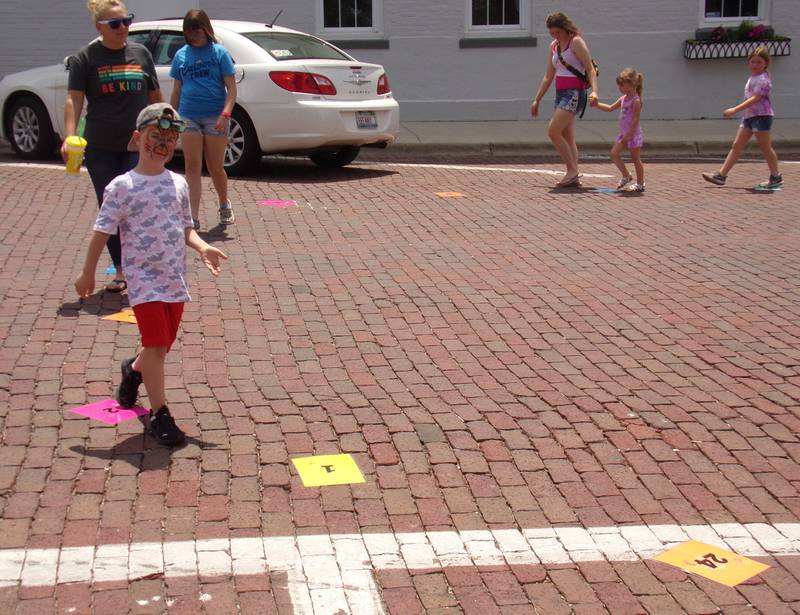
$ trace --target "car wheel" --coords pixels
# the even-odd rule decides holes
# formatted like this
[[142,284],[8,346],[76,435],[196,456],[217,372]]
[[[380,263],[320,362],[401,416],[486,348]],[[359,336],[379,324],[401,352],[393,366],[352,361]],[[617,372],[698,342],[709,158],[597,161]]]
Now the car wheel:
[[226,147],[224,164],[227,174],[233,176],[243,174],[253,169],[261,160],[262,153],[254,127],[247,113],[239,107],[235,107],[230,120],[228,135],[228,142]]
[[49,115],[43,103],[34,96],[24,96],[14,102],[11,109],[7,133],[13,149],[20,156],[27,159],[40,159],[48,157],[52,154],[55,148],[55,136]]
[[356,146],[346,146],[336,151],[330,152],[321,152],[310,154],[309,158],[317,165],[324,168],[339,168],[351,163],[356,159],[360,151],[360,147]]

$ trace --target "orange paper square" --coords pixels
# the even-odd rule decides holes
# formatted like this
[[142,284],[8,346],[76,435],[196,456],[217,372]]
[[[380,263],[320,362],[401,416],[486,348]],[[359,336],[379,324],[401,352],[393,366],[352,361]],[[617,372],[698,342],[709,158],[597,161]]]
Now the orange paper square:
[[687,572],[696,574],[729,587],[733,587],[767,570],[770,566],[718,547],[695,541],[688,541],[655,557],[654,559],[679,568]]
[[109,315],[102,317],[102,319],[123,322],[127,323],[136,324],[136,318],[132,309],[128,308],[117,313]]

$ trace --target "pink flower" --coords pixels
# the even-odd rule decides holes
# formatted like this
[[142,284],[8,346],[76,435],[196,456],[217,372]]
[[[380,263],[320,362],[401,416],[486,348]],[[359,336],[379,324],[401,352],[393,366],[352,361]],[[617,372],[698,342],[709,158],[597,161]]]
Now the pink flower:
[[767,30],[765,26],[760,24],[754,27],[748,34],[748,38],[755,40],[758,40],[762,38]]

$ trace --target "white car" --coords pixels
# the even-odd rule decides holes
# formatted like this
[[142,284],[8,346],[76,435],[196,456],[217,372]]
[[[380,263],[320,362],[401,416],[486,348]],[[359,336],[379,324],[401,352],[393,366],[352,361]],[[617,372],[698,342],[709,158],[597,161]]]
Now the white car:
[[[343,51],[316,37],[287,28],[254,22],[212,20],[217,39],[231,54],[237,70],[237,102],[230,125],[225,164],[229,174],[243,173],[259,162],[263,154],[304,154],[320,166],[337,167],[347,165],[356,158],[362,146],[384,147],[395,140],[399,132],[399,106],[392,94],[386,73],[381,65],[359,62]],[[0,134],[8,140],[17,154],[24,158],[39,158],[51,155],[63,138],[63,110],[66,97],[69,57],[61,64],[33,69],[9,75],[0,80]],[[172,57],[185,44],[180,18],[132,24],[128,39],[147,45],[152,53],[164,99],[169,102],[173,81],[169,76]]]

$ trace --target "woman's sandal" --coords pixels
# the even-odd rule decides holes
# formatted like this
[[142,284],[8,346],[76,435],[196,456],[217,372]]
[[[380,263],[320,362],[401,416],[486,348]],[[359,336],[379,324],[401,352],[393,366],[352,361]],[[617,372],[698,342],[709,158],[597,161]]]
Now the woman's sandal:
[[581,186],[581,174],[577,174],[570,178],[565,178],[560,181],[556,184],[556,187],[560,188],[577,187]]
[[121,293],[127,289],[127,282],[124,280],[114,279],[105,286],[105,290],[112,293]]

